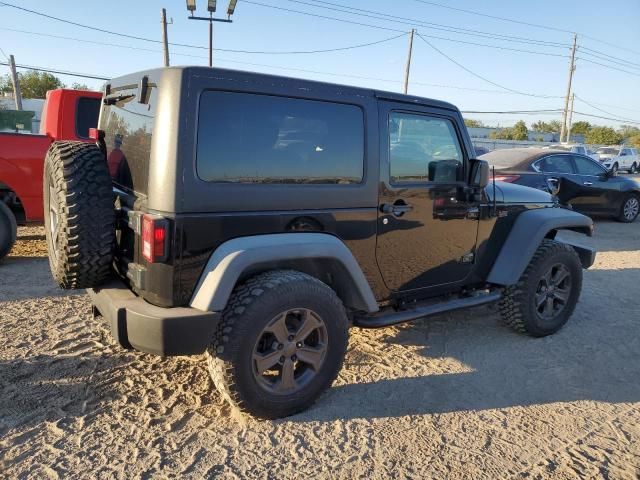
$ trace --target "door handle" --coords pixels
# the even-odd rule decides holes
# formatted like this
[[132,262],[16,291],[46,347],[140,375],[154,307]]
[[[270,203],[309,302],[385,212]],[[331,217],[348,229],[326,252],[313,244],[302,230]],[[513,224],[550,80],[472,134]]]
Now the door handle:
[[583,182],[583,185],[588,186],[594,185],[592,184],[594,183],[587,181]]
[[410,211],[414,208],[411,205],[407,204],[403,201],[399,200],[401,201],[397,201],[393,204],[386,203],[381,205],[380,209],[382,213],[389,214],[396,216],[401,216],[405,213]]
[[559,183],[559,179],[555,177],[550,177],[546,180],[550,183]]

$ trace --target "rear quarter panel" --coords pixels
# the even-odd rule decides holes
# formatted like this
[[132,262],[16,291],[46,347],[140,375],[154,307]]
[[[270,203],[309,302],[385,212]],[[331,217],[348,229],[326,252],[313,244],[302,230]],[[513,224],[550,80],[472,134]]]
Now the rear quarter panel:
[[43,221],[42,184],[44,158],[51,141],[48,136],[37,135],[0,133],[0,184],[4,184],[10,189],[14,191],[22,203],[25,211],[26,222]]

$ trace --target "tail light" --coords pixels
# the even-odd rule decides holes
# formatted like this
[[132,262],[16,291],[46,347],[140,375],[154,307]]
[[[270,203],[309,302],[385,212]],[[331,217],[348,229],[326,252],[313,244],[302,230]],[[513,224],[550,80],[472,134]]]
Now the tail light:
[[496,175],[495,178],[496,181],[501,181],[505,182],[512,183],[516,181],[520,178],[520,175]]
[[142,219],[142,255],[148,262],[153,263],[166,261],[168,257],[169,233],[169,223],[167,219],[153,215],[145,214]]

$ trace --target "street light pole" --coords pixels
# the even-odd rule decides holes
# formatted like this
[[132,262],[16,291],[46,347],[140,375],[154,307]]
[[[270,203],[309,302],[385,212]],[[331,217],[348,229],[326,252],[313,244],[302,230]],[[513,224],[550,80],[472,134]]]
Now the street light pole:
[[210,16],[209,27],[209,67],[213,67],[213,20],[212,16]]
[[194,20],[209,21],[209,66],[213,67],[213,22],[232,23],[231,16],[234,12],[237,0],[230,0],[229,7],[227,11],[228,17],[227,19],[218,18],[214,18],[213,14],[216,10],[216,0],[208,0],[207,8],[209,12],[209,17],[198,17],[193,15],[196,9],[195,0],[186,0],[187,5],[187,9],[190,13],[189,19]]

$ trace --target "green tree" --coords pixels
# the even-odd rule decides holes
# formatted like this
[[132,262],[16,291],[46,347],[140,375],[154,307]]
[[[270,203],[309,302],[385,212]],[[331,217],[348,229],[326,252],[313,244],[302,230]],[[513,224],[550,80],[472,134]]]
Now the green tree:
[[511,130],[512,132],[512,140],[528,140],[528,130],[526,125],[524,121],[520,120],[514,126]]
[[593,144],[609,145],[614,144],[618,144],[622,142],[623,136],[612,128],[606,127],[595,126],[595,127],[590,128],[585,137],[586,143]]
[[77,90],[84,90],[86,91],[91,89],[87,86],[88,85],[82,83],[74,82],[71,86],[72,89]]
[[485,126],[482,121],[473,119],[469,119],[465,118],[464,121],[465,125],[469,128],[480,128]]
[[628,136],[627,143],[632,146],[640,149],[640,134],[636,134],[629,137]]
[[579,121],[572,124],[571,132],[572,134],[581,135],[586,135],[591,127],[592,127],[590,123],[586,121]]
[[23,98],[31,98],[42,99],[46,98],[46,91],[64,87],[63,82],[58,78],[46,72],[39,72],[30,70],[25,73],[18,73],[21,92]]
[[635,135],[640,135],[640,128],[628,125],[623,125],[619,128],[618,132],[623,136],[624,139],[629,138]]
[[542,121],[538,121],[532,124],[532,130],[537,132],[546,133],[560,133],[562,125],[560,121],[554,120],[553,121],[547,122]]

